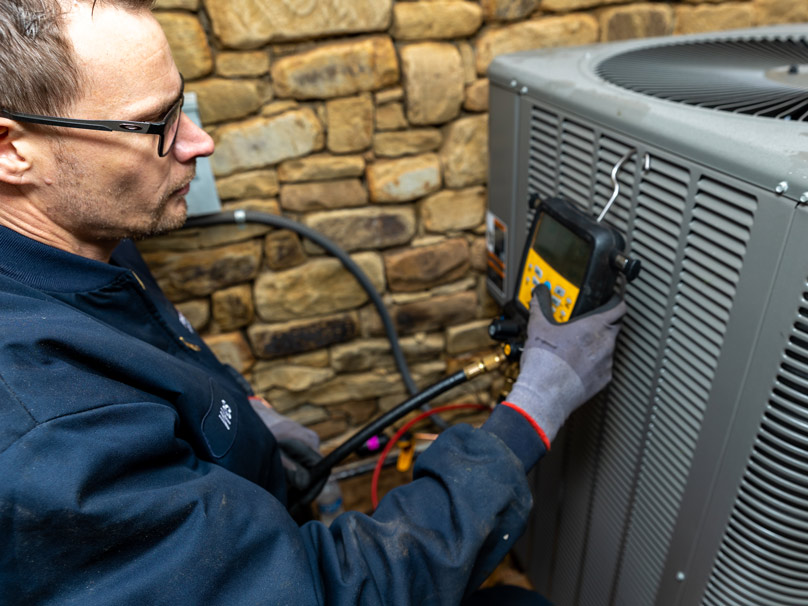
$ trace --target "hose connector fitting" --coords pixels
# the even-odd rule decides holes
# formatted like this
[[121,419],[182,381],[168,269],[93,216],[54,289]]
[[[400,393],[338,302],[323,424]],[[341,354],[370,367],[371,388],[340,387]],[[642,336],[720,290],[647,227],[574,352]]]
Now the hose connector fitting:
[[463,371],[468,381],[480,375],[493,370],[500,366],[507,360],[507,356],[502,351],[498,351],[487,355],[481,359],[463,368]]

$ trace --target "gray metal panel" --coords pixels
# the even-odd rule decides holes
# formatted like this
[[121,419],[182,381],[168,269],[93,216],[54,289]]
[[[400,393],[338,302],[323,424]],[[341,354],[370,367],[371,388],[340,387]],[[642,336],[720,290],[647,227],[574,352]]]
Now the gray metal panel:
[[516,230],[514,226],[524,221],[524,212],[519,213],[515,203],[516,197],[518,159],[518,149],[519,139],[512,135],[517,132],[519,116],[518,98],[508,89],[504,89],[493,84],[490,88],[489,144],[489,155],[497,160],[489,163],[488,188],[489,212],[492,212],[508,226],[509,230],[506,246],[506,276],[504,292],[489,280],[488,285],[489,292],[501,306],[507,301],[508,293],[513,293],[516,277],[510,269],[518,260],[513,261],[518,253],[513,252],[521,248],[524,238],[514,244]]
[[[808,214],[803,208],[795,215],[792,209],[770,204],[757,248],[769,248],[769,255],[756,255],[755,261],[780,261],[768,267],[744,267],[750,274],[749,297],[765,303],[756,307],[737,311],[738,324],[745,326],[733,338],[754,340],[754,355],[743,369],[736,368],[734,374],[739,396],[728,403],[723,421],[728,430],[726,443],[700,446],[701,456],[719,456],[722,464],[711,478],[695,472],[683,513],[681,540],[674,542],[660,595],[675,596],[664,604],[765,604],[769,606],[808,604],[808,473],[808,391],[799,383],[804,383],[805,360],[808,355],[806,301],[808,266]],[[701,497],[703,513],[695,511],[698,488],[711,490],[709,502]],[[685,529],[684,513],[690,511],[701,524]],[[714,418],[705,420],[705,435],[721,419]],[[684,581],[675,582],[677,570],[684,573]],[[683,549],[689,538],[688,552]]]
[[[758,422],[760,408],[764,402],[774,372],[771,363],[750,364],[753,355],[758,357],[760,348],[759,337],[781,259],[783,243],[793,216],[793,205],[790,201],[762,196],[748,246],[719,364],[717,368],[694,457],[695,463],[691,470],[657,597],[657,604],[696,604],[712,567],[712,560],[748,454],[749,442]],[[728,440],[746,442],[746,449],[742,456],[737,446],[727,449]],[[739,425],[739,419],[746,419],[745,425]],[[761,381],[761,371],[767,379]],[[708,506],[713,511],[707,516]]]
[[740,189],[737,182],[723,175],[705,174],[692,167],[695,188],[683,226],[678,280],[652,409],[643,448],[644,452],[637,481],[631,519],[627,529],[621,573],[614,600],[614,604],[650,604],[654,602],[679,512],[679,508],[694,462],[701,466],[715,465],[715,461],[696,460],[694,456],[717,367],[722,354],[724,340],[757,207],[757,197]]

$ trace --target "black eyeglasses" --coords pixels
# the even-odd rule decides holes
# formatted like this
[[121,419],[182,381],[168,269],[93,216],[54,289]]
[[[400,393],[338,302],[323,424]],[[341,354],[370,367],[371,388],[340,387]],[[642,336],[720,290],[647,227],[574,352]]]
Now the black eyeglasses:
[[177,136],[181,113],[183,104],[184,80],[181,75],[181,90],[179,96],[164,116],[156,122],[73,119],[12,112],[0,108],[0,115],[16,121],[62,127],[104,131],[114,131],[141,134],[157,135],[159,139],[158,144],[158,155],[163,158],[170,153],[174,146]]

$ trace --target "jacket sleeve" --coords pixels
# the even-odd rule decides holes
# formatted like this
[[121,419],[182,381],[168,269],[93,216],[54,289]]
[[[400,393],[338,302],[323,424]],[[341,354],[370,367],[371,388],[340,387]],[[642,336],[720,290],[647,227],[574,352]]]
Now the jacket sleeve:
[[[141,402],[103,406],[36,424],[0,453],[0,534],[4,545],[0,559],[0,593],[10,603],[106,605],[145,604],[293,604],[457,604],[469,586],[480,582],[520,536],[531,504],[523,465],[499,438],[484,430],[461,425],[446,431],[417,462],[414,482],[390,492],[372,517],[350,511],[327,528],[316,521],[298,528],[279,501],[257,485],[221,467],[197,458],[189,445],[176,437],[177,412],[164,404]],[[0,401],[7,397],[0,384]]]

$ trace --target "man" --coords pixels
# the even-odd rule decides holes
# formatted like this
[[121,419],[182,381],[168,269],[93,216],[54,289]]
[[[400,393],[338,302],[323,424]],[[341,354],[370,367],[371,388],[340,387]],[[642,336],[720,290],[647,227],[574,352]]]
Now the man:
[[315,522],[298,527],[285,510],[286,489],[276,441],[248,404],[249,389],[232,370],[220,364],[164,297],[129,240],[176,228],[185,221],[185,196],[198,157],[213,153],[212,140],[179,111],[183,82],[147,0],[4,0],[0,5],[0,475],[0,597],[7,604],[456,604],[486,576],[521,534],[532,501],[524,476],[544,452],[569,413],[608,383],[622,303],[561,327],[545,319],[546,296],[533,302],[522,372],[507,405],[498,407],[481,430],[459,425],[446,431],[418,461],[414,483],[392,491],[373,516],[345,513],[328,528]]

